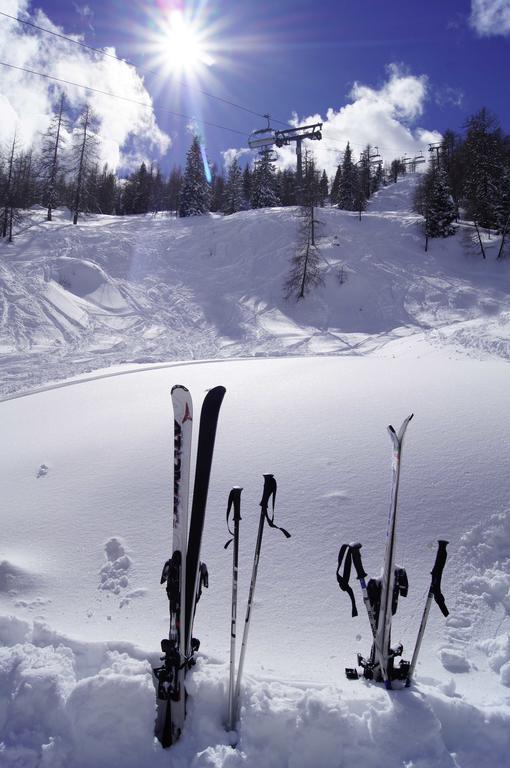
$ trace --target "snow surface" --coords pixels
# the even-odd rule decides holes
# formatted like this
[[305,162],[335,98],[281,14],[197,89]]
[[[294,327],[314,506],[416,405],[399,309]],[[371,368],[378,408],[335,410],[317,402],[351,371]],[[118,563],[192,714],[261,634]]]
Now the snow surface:
[[[36,221],[11,247],[2,246],[2,380],[0,474],[3,501],[0,549],[0,766],[75,768],[152,765],[299,768],[315,766],[500,766],[507,764],[510,741],[510,499],[508,263],[474,256],[468,226],[424,253],[418,218],[408,210],[412,178],[380,192],[363,219],[333,209],[319,212],[324,224],[325,285],[304,303],[283,300],[282,283],[297,233],[294,213],[285,208],[181,221],[162,216],[121,219],[93,217],[73,229],[64,217],[51,224]],[[206,388],[222,383],[227,389],[219,424],[202,553],[210,571],[210,586],[198,606],[195,633],[202,641],[198,664],[187,679],[189,712],[183,736],[168,754],[154,740],[155,694],[151,667],[157,665],[159,641],[168,632],[168,603],[158,577],[171,548],[172,442],[170,388],[183,382],[193,393],[196,415]],[[345,680],[344,669],[370,648],[367,616],[351,619],[348,597],[339,591],[334,574],[341,543],[362,540],[365,569],[376,576],[382,564],[390,488],[390,443],[385,426],[397,425],[413,411],[403,455],[397,559],[407,568],[411,588],[394,621],[394,636],[411,656],[439,537],[451,541],[442,587],[451,613],[446,621],[433,605],[413,688],[386,693],[379,686]],[[224,728],[228,674],[231,550],[224,551],[226,502],[231,485],[242,485],[239,616],[244,617],[264,472],[273,472],[278,482],[276,520],[293,534],[290,540],[267,528],[264,538],[248,650],[236,749]]]

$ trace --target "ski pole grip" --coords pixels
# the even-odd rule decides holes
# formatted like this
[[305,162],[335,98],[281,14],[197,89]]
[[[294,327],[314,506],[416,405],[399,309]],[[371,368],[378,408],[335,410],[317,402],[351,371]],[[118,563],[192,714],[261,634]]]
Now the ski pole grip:
[[234,486],[231,490],[229,495],[227,513],[227,520],[230,513],[231,508],[233,508],[233,518],[234,522],[241,520],[240,507],[242,487]]
[[263,509],[267,510],[269,503],[272,497],[272,505],[274,510],[275,498],[277,487],[276,481],[273,474],[264,474],[264,484],[262,500],[261,499],[260,505]]
[[445,540],[438,540],[438,548],[434,565],[431,574],[432,578],[431,587],[431,591],[438,606],[445,617],[449,616],[449,612],[445,603],[445,600],[441,590],[441,581],[442,575],[447,558],[447,552],[446,548],[449,542]]
[[360,551],[362,546],[361,543],[355,543],[350,545],[350,548],[352,556],[352,562],[356,571],[356,575],[358,580],[364,579],[367,575],[364,570],[361,558],[361,553]]
[[434,565],[431,574],[434,580],[436,580],[440,583],[442,575],[447,558],[447,553],[446,548],[449,542],[445,540],[438,540],[438,548]]

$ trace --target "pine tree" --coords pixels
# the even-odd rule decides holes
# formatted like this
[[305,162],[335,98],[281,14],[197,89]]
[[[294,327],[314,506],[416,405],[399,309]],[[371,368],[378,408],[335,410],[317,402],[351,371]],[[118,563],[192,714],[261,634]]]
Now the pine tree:
[[378,163],[371,179],[371,194],[375,194],[382,187],[384,183],[384,175],[383,170],[382,163]]
[[320,180],[319,187],[319,206],[324,207],[326,201],[328,196],[329,190],[329,182],[327,174],[325,170],[323,170]]
[[249,209],[251,206],[250,200],[251,202],[252,178],[252,173],[248,165],[246,165],[243,174],[243,192],[244,208]]
[[97,205],[99,213],[110,215],[116,213],[117,191],[117,178],[115,173],[109,169],[107,164],[105,164],[100,175],[98,180],[97,197]]
[[236,156],[234,157],[228,169],[227,179],[225,185],[222,206],[222,210],[226,215],[230,215],[243,209],[243,175]]
[[157,213],[165,208],[165,184],[159,167],[151,165],[150,174],[151,182],[150,186],[149,209],[152,213]]
[[180,193],[182,185],[182,171],[180,167],[174,167],[170,173],[166,188],[165,200],[167,209],[172,212],[177,212],[179,208]]
[[339,201],[339,197],[341,177],[341,164],[339,164],[337,168],[333,182],[331,188],[330,197],[331,205],[338,205]]
[[510,165],[503,170],[501,178],[498,198],[497,215],[497,224],[498,230],[501,236],[501,242],[497,259],[503,256],[505,247],[510,229]]
[[296,173],[290,168],[277,171],[277,193],[282,206],[293,206],[297,204],[296,191]]
[[468,120],[466,125],[467,129],[463,150],[466,172],[464,186],[464,198],[467,216],[479,225],[490,229],[497,227],[497,201],[501,178],[501,170],[503,166],[503,140],[500,129],[495,118],[487,109],[483,108]]
[[182,217],[201,215],[208,212],[210,208],[210,187],[208,182],[204,165],[206,161],[203,155],[199,139],[195,136],[188,151],[179,202],[179,216]]
[[276,190],[276,183],[275,168],[271,160],[270,153],[266,151],[262,153],[258,161],[256,162],[252,177],[251,196],[251,208],[275,207],[281,204]]
[[446,237],[454,234],[455,229],[452,225],[456,217],[456,207],[452,197],[448,182],[448,179],[445,171],[439,168],[435,168],[430,171],[431,177],[428,194],[425,203],[425,232],[427,237]]
[[217,170],[216,164],[213,164],[211,171],[212,175],[211,188],[210,211],[214,212],[221,211],[223,204],[225,189],[225,180],[223,174]]
[[359,176],[358,171],[352,160],[352,151],[348,142],[343,158],[341,176],[339,187],[338,200],[338,207],[344,210],[353,211],[359,211],[362,197],[360,190]]

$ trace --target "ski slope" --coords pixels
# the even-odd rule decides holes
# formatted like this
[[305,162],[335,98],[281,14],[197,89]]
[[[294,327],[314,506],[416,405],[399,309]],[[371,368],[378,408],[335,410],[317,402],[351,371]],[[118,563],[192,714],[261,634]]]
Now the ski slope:
[[[343,212],[323,211],[331,230],[326,249],[331,266],[324,287],[306,303],[290,304],[281,299],[281,281],[295,223],[287,210],[250,212],[226,219],[152,220],[153,240],[146,238],[138,278],[115,245],[126,225],[125,248],[142,221],[88,220],[74,236],[63,221],[42,234],[52,246],[28,238],[1,266],[18,274],[2,283],[12,308],[4,314],[4,390],[0,476],[3,500],[0,574],[0,765],[80,768],[163,766],[316,766],[493,766],[507,763],[510,717],[509,569],[510,511],[507,327],[505,301],[508,264],[483,263],[463,251],[461,234],[424,254],[415,216],[408,211],[410,181],[382,191],[361,223]],[[155,696],[151,668],[159,662],[159,641],[168,631],[168,602],[158,579],[171,546],[172,460],[171,386],[179,382],[191,389],[197,414],[206,389],[222,383],[227,389],[218,428],[202,554],[210,572],[210,587],[198,605],[195,632],[202,642],[198,664],[188,679],[189,713],[182,740],[167,754],[153,740]],[[393,634],[411,657],[439,537],[451,541],[442,587],[451,614],[446,621],[433,605],[413,688],[388,694],[378,686],[345,680],[344,669],[370,648],[370,629],[358,594],[359,617],[351,620],[349,600],[335,582],[336,558],[342,542],[362,541],[364,565],[370,576],[378,575],[383,561],[391,477],[388,423],[398,426],[412,411],[402,462],[397,561],[409,571],[410,595],[400,601]],[[239,615],[244,617],[264,472],[273,472],[278,482],[275,519],[292,533],[292,539],[266,528],[249,640],[237,748],[232,749],[225,727],[230,629],[231,550],[224,551],[226,501],[232,485],[242,485]],[[57,327],[49,310],[39,326],[40,289],[66,298],[65,315],[81,322]],[[224,251],[200,256],[212,227],[223,234]],[[54,255],[64,237],[74,237],[79,256]],[[346,283],[340,285],[334,272],[350,244]],[[181,247],[165,260],[154,242],[175,244],[180,232]],[[171,313],[191,351],[184,353],[170,330]],[[174,296],[156,309],[147,286],[150,281],[158,295]],[[175,361],[176,356],[199,357],[201,350],[215,361]],[[146,331],[161,322],[160,347]],[[269,264],[280,278],[268,282]]]
[[125,217],[91,216],[74,227],[65,213],[57,213],[54,222],[44,222],[44,211],[33,211],[32,222],[12,245],[0,244],[1,377],[4,394],[112,365],[246,356],[342,354],[415,356],[419,344],[423,354],[434,354],[446,345],[455,356],[510,359],[509,263],[496,260],[498,238],[487,239],[488,261],[483,261],[472,244],[472,229],[464,226],[454,238],[433,241],[425,254],[420,218],[409,209],[415,179],[410,177],[377,193],[360,223],[357,215],[335,209],[319,209],[318,241],[322,257],[324,285],[303,302],[285,300],[283,288],[298,235],[297,209],[285,208],[242,212],[229,217],[209,216],[177,220],[166,215]]

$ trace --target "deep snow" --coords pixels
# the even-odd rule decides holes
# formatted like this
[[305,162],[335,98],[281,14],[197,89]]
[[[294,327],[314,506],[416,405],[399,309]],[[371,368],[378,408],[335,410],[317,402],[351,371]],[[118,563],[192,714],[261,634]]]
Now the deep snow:
[[[171,765],[180,766],[410,766],[493,766],[506,764],[510,739],[510,562],[510,501],[508,419],[508,263],[482,260],[464,248],[469,228],[425,252],[416,216],[408,211],[411,179],[381,192],[362,221],[340,211],[324,210],[325,286],[303,304],[283,301],[281,287],[297,226],[291,212],[284,209],[181,222],[162,217],[121,220],[95,216],[74,230],[64,220],[26,232],[14,247],[3,247],[3,389],[0,473],[3,502],[0,554],[0,765],[70,767]],[[221,382],[228,388],[219,424],[203,550],[212,581],[197,609],[196,633],[202,642],[199,663],[188,679],[189,713],[183,738],[168,755],[152,740],[155,698],[151,669],[168,626],[168,606],[158,577],[171,545],[171,386],[179,382],[191,388],[197,413],[205,389]],[[451,615],[446,621],[433,606],[413,689],[387,694],[375,685],[346,682],[342,670],[370,645],[367,617],[350,618],[350,603],[335,582],[336,559],[340,543],[361,539],[366,570],[376,576],[382,563],[390,487],[390,444],[387,423],[397,426],[413,410],[402,465],[398,559],[409,570],[410,594],[400,602],[394,633],[411,655],[439,537],[451,541],[443,588]],[[289,541],[271,529],[265,533],[248,653],[237,749],[231,749],[224,727],[228,670],[231,553],[224,550],[226,501],[232,484],[244,486],[239,613],[244,614],[264,471],[278,479],[276,519],[293,533]],[[169,358],[217,357],[216,362],[163,362]],[[336,274],[341,263],[348,280],[340,285]]]

